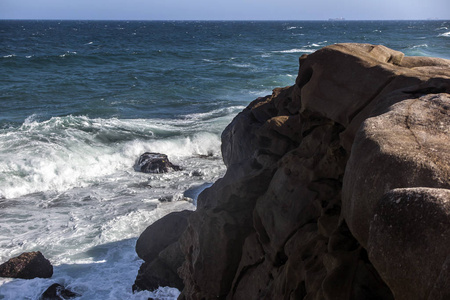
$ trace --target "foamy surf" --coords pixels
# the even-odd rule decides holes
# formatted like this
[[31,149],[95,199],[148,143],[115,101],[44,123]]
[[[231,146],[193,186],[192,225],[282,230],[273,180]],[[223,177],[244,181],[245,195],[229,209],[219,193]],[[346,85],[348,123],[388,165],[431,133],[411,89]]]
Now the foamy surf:
[[[409,55],[428,55],[448,58],[448,21],[318,22],[212,22],[18,21],[2,20],[2,38],[9,47],[0,50],[0,65],[6,80],[0,82],[4,91],[0,98],[0,257],[2,262],[25,251],[41,250],[55,266],[55,275],[50,279],[17,280],[0,279],[0,299],[37,299],[44,289],[57,282],[81,294],[83,299],[174,299],[180,291],[165,287],[154,293],[146,292],[132,294],[131,288],[141,262],[134,252],[134,242],[147,225],[170,211],[187,208],[193,210],[197,194],[223,175],[225,170],[220,153],[220,135],[228,123],[253,99],[270,94],[275,87],[291,85],[295,82],[299,56],[310,53],[324,46],[345,41],[381,44]],[[165,152],[173,163],[183,167],[182,171],[163,174],[147,174],[136,172],[133,167],[135,160],[145,151]],[[429,47],[409,48],[420,43]]]
[[[36,240],[36,232],[27,232],[29,242],[34,239],[35,247],[48,255],[54,267],[54,273],[51,279],[44,279],[38,278],[30,280],[0,278],[0,299],[37,299],[52,283],[58,283],[81,295],[80,300],[95,299],[147,299],[151,297],[158,299],[176,299],[180,293],[176,288],[162,287],[152,292],[147,291],[132,293],[131,287],[136,277],[138,268],[142,262],[135,253],[136,236],[152,223],[168,213],[185,209],[193,209],[193,205],[183,201],[180,202],[159,204],[159,207],[152,210],[146,210],[141,208],[139,213],[130,213],[110,220],[100,228],[96,230],[94,225],[88,226],[86,221],[72,217],[73,221],[79,224],[79,228],[86,227],[81,234],[76,234],[76,229],[70,228],[70,232],[66,232],[62,228],[58,234],[53,228],[51,236],[43,237],[42,232]],[[91,236],[98,230],[98,235],[85,242],[81,236]],[[65,227],[63,222],[52,220],[58,225]],[[25,243],[23,247],[29,249],[31,245]],[[13,251],[7,255],[16,255],[17,251]],[[71,239],[79,241],[73,245]],[[21,291],[19,298],[17,291]],[[87,210],[87,215],[92,214]]]
[[[41,121],[39,115],[31,115],[19,126],[0,129],[0,215],[2,222],[0,229],[0,262],[26,251],[40,250],[54,264],[54,274],[51,279],[16,280],[0,279],[0,299],[17,299],[17,290],[24,299],[37,299],[44,290],[56,282],[81,295],[81,299],[176,299],[180,291],[167,287],[162,287],[154,292],[141,292],[133,294],[131,290],[139,267],[142,262],[136,255],[134,247],[137,238],[146,227],[168,213],[185,209],[195,209],[196,198],[199,192],[223,175],[225,168],[220,157],[220,132],[241,107],[228,107],[201,113],[187,114],[175,119],[92,119],[86,116],[75,116],[55,117]],[[159,174],[147,174],[136,172],[133,168],[136,159],[145,151],[165,153],[175,163],[183,167],[182,171]]]
[[311,49],[299,48],[294,48],[292,49],[276,51],[273,51],[273,53],[312,53],[316,51],[316,50]]
[[[18,128],[0,129],[0,198],[10,199],[32,193],[52,191],[59,192],[101,183],[111,177],[123,176],[127,173],[133,172],[134,161],[144,152],[149,151],[166,154],[178,164],[185,165],[188,171],[190,164],[201,166],[200,157],[220,157],[220,130],[230,121],[235,109],[230,108],[207,113],[187,115],[180,119],[160,120],[133,119],[129,120],[111,119],[93,119],[83,116],[54,117],[49,120],[40,122],[35,120],[36,116],[31,116]],[[201,132],[201,127],[205,127],[209,130]],[[204,163],[210,164],[210,159]]]

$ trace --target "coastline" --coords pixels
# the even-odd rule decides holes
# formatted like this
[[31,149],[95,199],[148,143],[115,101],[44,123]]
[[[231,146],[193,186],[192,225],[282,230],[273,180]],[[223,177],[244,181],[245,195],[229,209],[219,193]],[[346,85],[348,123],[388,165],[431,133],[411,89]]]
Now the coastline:
[[[446,236],[450,223],[450,154],[446,148],[450,135],[445,129],[449,127],[450,87],[449,60],[423,57],[405,57],[403,53],[380,46],[365,44],[336,44],[300,58],[299,74],[294,86],[276,89],[271,96],[258,98],[236,117],[222,134],[222,155],[227,168],[225,176],[199,195],[197,210],[189,215],[187,227],[174,245],[183,253],[182,266],[174,268],[183,281],[184,288],[179,299],[240,299],[325,297],[331,299],[365,299],[370,296],[379,299],[425,299],[426,295],[433,295],[433,299],[444,299],[448,295],[447,252],[450,242]],[[434,256],[423,259],[430,250]]]
[[[246,121],[239,117],[223,140],[227,160],[239,159],[240,153],[258,149],[246,157],[251,163],[246,170],[232,164],[227,178],[237,177],[233,184],[207,197],[210,212],[243,210],[246,204],[239,200],[228,207],[222,198],[231,194],[238,197],[247,188],[250,198],[258,190],[250,187],[263,183],[252,179],[251,169],[269,164],[271,157],[281,165],[284,148],[303,143],[303,129],[308,137],[322,117],[322,111],[316,115],[295,114],[295,107],[290,106],[270,121],[264,119],[283,107],[292,95],[292,90],[277,89],[269,98],[273,88],[294,85],[300,55],[313,53],[326,46],[342,41],[381,44],[403,52],[408,56],[448,57],[448,22],[396,21],[376,22],[281,21],[277,22],[90,22],[4,21],[4,42],[9,46],[0,51],[0,62],[7,80],[1,83],[5,91],[0,102],[0,203],[2,215],[0,227],[1,263],[24,252],[41,251],[55,267],[56,272],[50,279],[12,280],[1,278],[0,298],[35,297],[53,283],[58,283],[81,295],[79,299],[146,299],[150,292],[132,293],[132,286],[141,262],[133,249],[138,236],[149,225],[171,211],[172,205],[185,204],[184,197],[193,197],[201,191],[196,188],[206,182],[214,182],[225,175],[225,167],[222,160],[220,134],[239,112],[251,117]],[[145,174],[136,172],[132,166],[137,157],[147,151],[163,153],[186,171],[164,174]],[[320,223],[324,231],[333,222],[333,218],[323,218]],[[315,125],[299,128],[299,122],[311,118]],[[275,155],[266,149],[272,139],[277,146]],[[240,177],[248,174],[249,184],[239,187]],[[255,102],[245,109],[254,98],[265,98],[269,103]],[[215,225],[228,216],[224,212]],[[274,176],[268,171],[263,180]],[[233,142],[233,131],[240,137]],[[342,138],[342,145],[347,145],[348,139]],[[416,136],[420,138],[430,136],[422,133]],[[387,195],[398,197],[397,191]],[[343,65],[339,74],[348,69]],[[264,107],[272,107],[266,114]],[[289,134],[292,127],[297,133]],[[408,190],[406,194],[417,195]]]

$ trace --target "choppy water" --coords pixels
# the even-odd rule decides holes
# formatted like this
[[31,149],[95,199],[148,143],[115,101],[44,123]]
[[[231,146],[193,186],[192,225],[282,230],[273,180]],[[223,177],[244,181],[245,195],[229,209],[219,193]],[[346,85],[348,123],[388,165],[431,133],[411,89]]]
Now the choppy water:
[[[0,299],[36,299],[51,283],[58,282],[83,295],[80,299],[146,299],[151,296],[161,299],[174,299],[179,293],[176,289],[160,288],[157,295],[147,292],[132,294],[131,288],[141,262],[133,251],[136,239],[147,226],[169,212],[184,209],[195,209],[195,197],[200,190],[223,175],[225,170],[220,155],[220,133],[236,114],[255,98],[269,94],[273,88],[293,84],[298,68],[298,57],[337,42],[358,42],[382,44],[410,55],[420,55],[450,58],[450,21],[230,22],[7,21],[0,22],[0,263],[25,251],[40,250],[55,265],[55,273],[51,279],[18,280],[0,278]],[[183,166],[184,171],[165,174],[144,174],[133,171],[134,161],[145,151],[166,153],[175,164]]]

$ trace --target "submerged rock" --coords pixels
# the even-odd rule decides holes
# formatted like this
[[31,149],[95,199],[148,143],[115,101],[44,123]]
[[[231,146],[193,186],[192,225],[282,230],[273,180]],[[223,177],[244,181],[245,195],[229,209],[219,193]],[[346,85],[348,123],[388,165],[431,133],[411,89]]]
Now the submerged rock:
[[60,300],[76,298],[76,297],[80,297],[81,295],[71,291],[67,289],[63,286],[57,283],[56,283],[52,285],[41,295],[40,300]]
[[45,258],[39,250],[35,252],[27,252],[23,253],[17,257],[11,259],[4,263],[0,265],[0,277],[20,278],[25,279],[31,279],[39,277],[42,278],[50,278],[53,274],[53,267],[50,262],[50,261]]
[[178,171],[183,169],[181,167],[173,164],[169,161],[167,155],[159,153],[146,152],[140,156],[140,158],[136,162],[134,167],[136,171],[147,173],[165,173],[171,170]]

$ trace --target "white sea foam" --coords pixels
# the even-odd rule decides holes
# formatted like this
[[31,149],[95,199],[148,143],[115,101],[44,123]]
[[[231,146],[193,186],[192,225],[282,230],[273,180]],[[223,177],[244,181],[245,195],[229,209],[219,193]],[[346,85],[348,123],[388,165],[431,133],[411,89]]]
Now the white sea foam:
[[[136,256],[135,249],[136,237],[149,225],[170,212],[193,208],[191,204],[183,202],[163,203],[155,210],[140,208],[138,212],[121,214],[114,218],[110,218],[108,213],[103,213],[106,207],[97,205],[99,211],[93,210],[86,210],[86,207],[72,207],[76,211],[70,218],[69,222],[78,224],[77,228],[66,228],[57,215],[62,213],[61,208],[55,207],[45,216],[53,222],[34,223],[37,228],[28,229],[23,226],[16,226],[15,231],[22,231],[21,235],[27,238],[22,248],[27,251],[34,250],[40,250],[50,259],[54,267],[54,273],[51,279],[13,280],[4,278],[0,279],[0,299],[38,299],[39,295],[48,287],[56,282],[81,295],[80,300],[95,299],[147,299],[151,297],[159,299],[175,299],[180,294],[176,288],[162,287],[153,292],[141,292],[133,294],[130,289],[137,275],[137,271],[142,261]],[[8,249],[1,240],[2,247],[1,253],[2,261]],[[119,202],[107,204],[116,207],[116,211],[121,209]],[[28,212],[38,217],[41,211]],[[17,251],[13,251],[8,255],[17,255]],[[80,233],[78,228],[85,228]],[[86,217],[82,218],[83,210]],[[46,226],[51,225],[50,231]],[[94,218],[95,222],[88,222]]]
[[311,53],[315,52],[315,50],[302,48],[295,48],[293,49],[277,51],[272,51],[275,53]]
[[429,46],[426,44],[421,44],[419,45],[415,45],[409,48],[413,49],[422,48],[426,48]]
[[[94,119],[70,116],[41,121],[38,114],[29,116],[20,128],[10,128],[0,131],[0,191],[6,199],[0,200],[2,224],[0,228],[0,260],[4,261],[27,251],[41,251],[54,264],[54,274],[51,279],[16,280],[0,279],[0,299],[36,299],[52,283],[57,282],[82,295],[79,299],[147,299],[151,297],[162,299],[176,299],[179,293],[176,289],[165,287],[153,292],[132,293],[131,288],[141,263],[134,250],[136,239],[147,226],[172,211],[195,208],[191,202],[183,201],[183,192],[193,187],[216,180],[224,171],[223,163],[218,159],[220,144],[219,135],[212,132],[196,132],[190,127],[200,120],[210,121],[214,125],[214,117],[221,115],[226,116],[228,111],[218,111],[208,115],[188,115],[182,120],[146,120]],[[133,171],[134,160],[145,151],[165,152],[174,162],[183,166],[184,171],[162,174],[146,174]],[[217,159],[199,157],[213,152]],[[193,131],[188,135],[179,134],[185,129],[189,132]]]
[[450,32],[444,32],[446,33],[442,33],[437,36],[450,37]]
[[244,106],[229,106],[231,107],[226,107],[210,111],[211,112],[202,113],[198,113],[186,115],[184,116],[186,120],[197,121],[202,121],[213,120],[217,123],[218,118],[224,117],[226,117],[228,122],[229,116],[233,116],[237,114],[237,113],[245,108]]
[[62,58],[75,55],[78,53],[75,51],[67,51],[67,52],[61,55],[58,56]]
[[[231,113],[237,109],[229,108],[202,114],[187,115],[184,119],[161,120],[155,119],[151,120],[137,119],[130,120],[108,119],[90,119],[86,117],[57,117],[38,123],[36,114],[28,117],[20,128],[0,131],[0,198],[13,198],[32,193],[51,191],[60,192],[77,187],[85,187],[103,181],[109,176],[118,172],[131,171],[135,160],[142,153],[148,151],[164,153],[176,163],[190,164],[189,159],[200,156],[220,157],[220,132],[232,118]],[[201,128],[209,128],[202,132]]]
[[9,58],[16,57],[16,55],[14,54],[9,54],[11,55],[6,55],[2,57],[4,58]]
[[255,90],[249,91],[249,94],[253,96],[251,97],[263,97],[269,95],[273,94],[272,93],[272,90],[267,89],[265,90]]
[[251,64],[245,63],[236,63],[232,64],[232,66],[240,68],[247,68],[251,67]]

